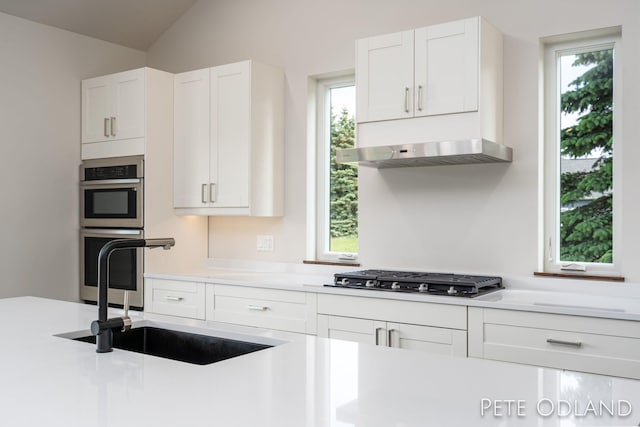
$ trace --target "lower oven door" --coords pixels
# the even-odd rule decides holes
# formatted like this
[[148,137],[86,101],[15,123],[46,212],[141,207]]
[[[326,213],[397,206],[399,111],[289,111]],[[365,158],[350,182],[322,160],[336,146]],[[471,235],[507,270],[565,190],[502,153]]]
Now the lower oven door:
[[[109,261],[109,278],[108,303],[123,306],[125,290],[129,291],[129,302],[132,307],[141,309],[143,305],[143,248],[127,249],[114,251],[111,255]],[[143,230],[115,229],[81,229],[80,234],[80,299],[89,302],[97,302],[98,260],[99,251],[107,242],[117,239],[133,239],[144,238]]]

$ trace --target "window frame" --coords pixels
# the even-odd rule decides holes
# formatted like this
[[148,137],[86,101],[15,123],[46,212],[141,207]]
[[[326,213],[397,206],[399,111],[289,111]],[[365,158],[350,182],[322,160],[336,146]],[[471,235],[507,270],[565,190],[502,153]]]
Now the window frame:
[[359,253],[330,252],[330,170],[329,166],[330,156],[330,122],[331,108],[330,93],[332,89],[350,86],[355,86],[355,73],[351,73],[316,80],[316,115],[315,156],[316,160],[315,167],[316,182],[315,191],[316,195],[314,236],[315,246],[315,254],[314,258],[318,261],[344,263],[357,261]]
[[[542,184],[541,205],[542,226],[540,250],[541,258],[539,262],[541,270],[548,273],[571,274],[576,272],[589,275],[621,275],[622,269],[622,148],[622,68],[621,35],[619,26],[615,28],[585,32],[570,36],[547,39],[543,47],[543,83],[542,87],[543,107],[543,121],[541,167]],[[613,130],[613,204],[612,233],[613,263],[571,262],[560,262],[560,209],[559,202],[560,180],[560,92],[559,88],[560,74],[560,56],[609,48],[613,48]]]

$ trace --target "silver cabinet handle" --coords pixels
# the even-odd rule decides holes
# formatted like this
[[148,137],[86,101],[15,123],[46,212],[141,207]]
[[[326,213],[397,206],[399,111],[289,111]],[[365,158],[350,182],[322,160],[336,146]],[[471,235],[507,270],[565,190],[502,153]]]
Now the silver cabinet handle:
[[388,347],[393,347],[393,340],[392,342],[393,332],[397,331],[394,329],[389,329],[388,332]]
[[174,301],[178,302],[183,300],[184,299],[183,297],[171,296],[166,296],[165,299],[169,301]]
[[375,329],[375,345],[379,345],[379,333],[384,329],[380,327],[379,327]]
[[263,306],[253,305],[249,304],[248,306],[247,304],[247,309],[254,311],[265,311],[269,308],[267,306]]
[[561,345],[579,348],[582,346],[582,342],[576,342],[560,340],[552,339],[550,338],[545,341],[548,343],[554,345]]
[[405,87],[405,112],[409,113],[410,109],[409,108],[409,87]]
[[110,120],[109,118],[104,118],[104,128],[103,130],[105,138],[111,136],[109,135],[108,126],[109,126]]
[[423,87],[424,86],[420,85],[418,87],[418,110],[421,111],[422,111],[423,107]]
[[206,203],[207,203],[207,184],[202,184],[201,191],[201,200],[203,204]]
[[110,126],[111,136],[116,136],[116,119],[115,117],[111,117],[110,120]]
[[216,200],[215,195],[215,183],[210,183],[209,186],[209,199],[213,204]]

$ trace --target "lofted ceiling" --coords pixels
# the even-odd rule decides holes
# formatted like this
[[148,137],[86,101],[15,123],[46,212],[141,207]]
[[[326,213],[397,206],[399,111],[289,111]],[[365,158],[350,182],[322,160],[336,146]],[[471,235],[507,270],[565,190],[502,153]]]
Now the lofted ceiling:
[[0,12],[117,44],[140,50],[145,51],[179,18],[194,4],[197,0],[0,0]]

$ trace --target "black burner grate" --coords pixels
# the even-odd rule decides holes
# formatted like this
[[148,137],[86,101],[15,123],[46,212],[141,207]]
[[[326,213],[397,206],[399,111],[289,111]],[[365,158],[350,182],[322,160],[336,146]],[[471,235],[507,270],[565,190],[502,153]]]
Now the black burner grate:
[[327,286],[402,292],[416,292],[440,295],[445,295],[467,297],[474,297],[503,288],[501,277],[470,275],[462,275],[450,273],[437,273],[382,270],[370,269],[366,270],[335,274],[333,284]]

